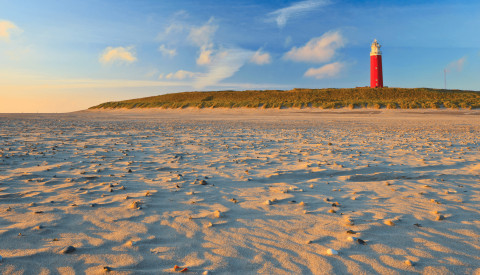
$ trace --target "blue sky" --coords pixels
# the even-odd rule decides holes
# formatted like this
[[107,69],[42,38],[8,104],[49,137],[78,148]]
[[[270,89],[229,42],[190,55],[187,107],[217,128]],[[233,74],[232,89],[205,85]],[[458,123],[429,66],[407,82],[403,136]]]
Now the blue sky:
[[289,89],[297,87],[315,88],[368,86],[369,82],[369,52],[372,41],[376,38],[383,47],[384,85],[395,87],[422,87],[443,88],[445,68],[447,72],[447,88],[479,90],[480,62],[480,1],[345,1],[323,0],[285,1],[188,1],[136,0],[70,1],[0,0],[0,112],[62,112],[80,110],[107,101],[135,98],[172,92],[202,90]]

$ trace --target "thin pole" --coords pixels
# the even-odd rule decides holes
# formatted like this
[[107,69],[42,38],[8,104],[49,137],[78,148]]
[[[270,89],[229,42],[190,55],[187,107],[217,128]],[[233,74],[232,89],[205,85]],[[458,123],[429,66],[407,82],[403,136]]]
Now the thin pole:
[[444,89],[446,89],[446,69],[444,69]]

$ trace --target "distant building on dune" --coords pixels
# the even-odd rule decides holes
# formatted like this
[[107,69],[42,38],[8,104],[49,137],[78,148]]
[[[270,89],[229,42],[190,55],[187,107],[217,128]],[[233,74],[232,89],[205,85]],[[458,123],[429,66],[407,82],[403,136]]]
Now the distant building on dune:
[[370,83],[370,87],[373,88],[383,87],[383,81],[382,60],[382,55],[380,49],[381,47],[377,40],[375,39],[371,46],[370,58],[371,64],[370,73],[371,71]]

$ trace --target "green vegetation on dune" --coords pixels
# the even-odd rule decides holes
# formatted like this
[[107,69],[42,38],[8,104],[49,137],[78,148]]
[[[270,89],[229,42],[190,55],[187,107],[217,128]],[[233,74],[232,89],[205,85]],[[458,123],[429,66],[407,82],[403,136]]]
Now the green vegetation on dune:
[[277,90],[263,90],[198,92],[183,92],[122,101],[102,103],[89,109],[142,108],[184,108],[188,107],[209,108],[217,108],[221,107],[232,108],[244,107],[255,108],[268,108],[311,107],[327,109],[336,108],[389,108],[394,109],[399,108],[403,109],[426,108],[464,108],[473,109],[480,108],[480,92],[470,91],[446,90],[423,88],[410,89],[406,88],[374,88],[363,87],[359,88],[331,89],[295,89],[287,91]]

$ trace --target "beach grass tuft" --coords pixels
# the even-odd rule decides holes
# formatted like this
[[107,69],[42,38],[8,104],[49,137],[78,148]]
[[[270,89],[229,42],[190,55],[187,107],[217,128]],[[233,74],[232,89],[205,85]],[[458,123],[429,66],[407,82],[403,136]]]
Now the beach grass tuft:
[[88,109],[111,109],[124,108],[128,109],[139,108],[156,108],[175,109],[191,107],[202,108],[300,108],[310,107],[326,109],[345,108],[353,109],[357,108],[390,109],[415,109],[420,108],[435,109],[439,108],[464,109],[475,109],[480,108],[480,92],[474,91],[451,90],[424,88],[380,88],[358,87],[356,88],[345,88],[305,89],[297,88],[290,90],[257,90],[235,91],[228,90],[224,91],[190,92],[174,93],[135,99],[102,103]]

